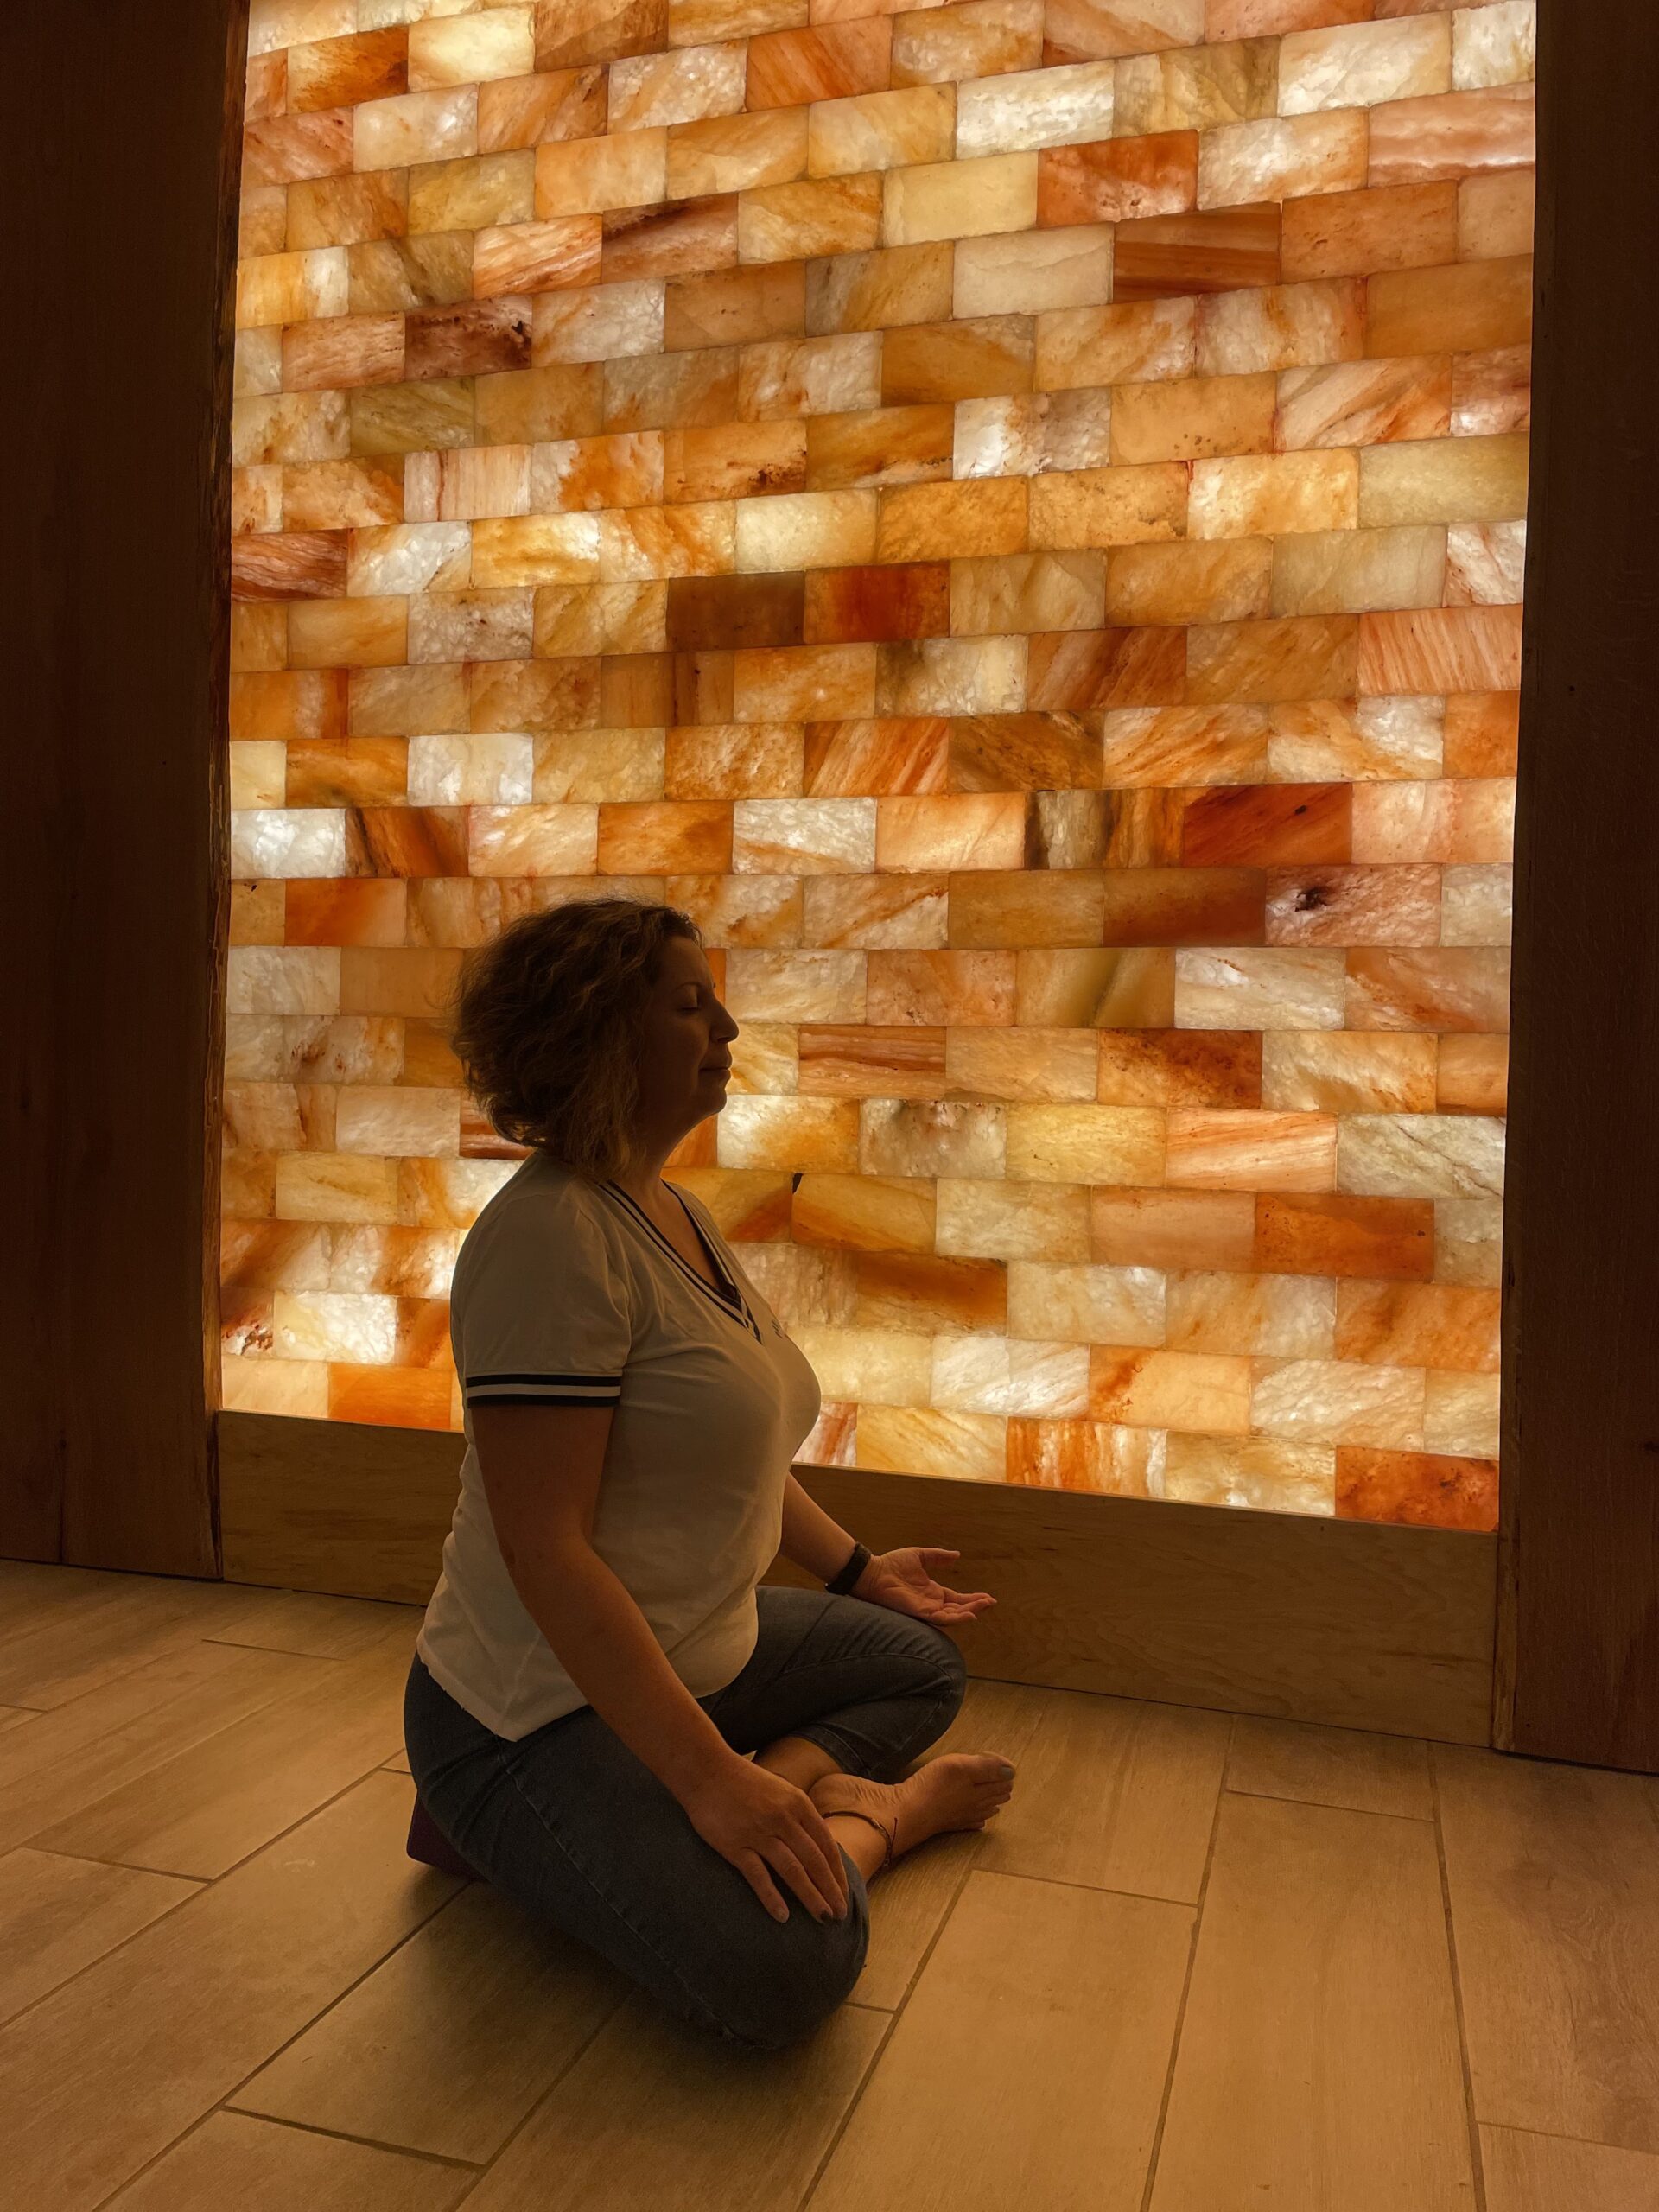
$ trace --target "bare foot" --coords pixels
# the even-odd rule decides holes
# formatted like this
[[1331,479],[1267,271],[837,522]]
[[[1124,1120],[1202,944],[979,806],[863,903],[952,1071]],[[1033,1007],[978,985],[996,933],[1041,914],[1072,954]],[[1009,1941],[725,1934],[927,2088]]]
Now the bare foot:
[[982,1828],[1011,1796],[1014,1770],[1010,1763],[996,1755],[957,1753],[936,1757],[896,1783],[887,1784],[841,1772],[828,1774],[812,1785],[808,1793],[821,1815],[849,1810],[874,1815],[893,1835],[894,1859],[941,1832]]

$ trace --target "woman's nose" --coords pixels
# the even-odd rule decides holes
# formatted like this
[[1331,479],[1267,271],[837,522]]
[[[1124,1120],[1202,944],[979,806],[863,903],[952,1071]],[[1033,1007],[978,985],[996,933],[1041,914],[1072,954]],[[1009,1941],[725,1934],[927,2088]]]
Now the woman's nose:
[[715,1020],[712,1026],[712,1035],[723,1041],[730,1041],[740,1033],[739,1025],[723,1005],[717,1002]]

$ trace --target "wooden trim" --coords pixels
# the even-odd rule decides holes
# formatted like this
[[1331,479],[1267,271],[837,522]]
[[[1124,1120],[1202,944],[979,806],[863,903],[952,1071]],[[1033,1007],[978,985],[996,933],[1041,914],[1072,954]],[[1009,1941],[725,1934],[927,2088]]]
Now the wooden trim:
[[[813,1497],[875,1550],[929,1541],[961,1549],[960,1586],[992,1590],[999,1605],[959,1637],[972,1672],[982,1676],[1466,1743],[1488,1742],[1497,1548],[1491,1536],[1069,1493],[844,1469],[800,1469]],[[430,1593],[453,1509],[464,1443],[459,1434],[226,1411],[219,1418],[226,1576],[232,1580],[420,1603]],[[765,1580],[817,1587],[789,1562],[779,1562]]]
[[7,670],[8,772],[8,1079],[0,1097],[0,1215],[8,1228],[0,1306],[7,1363],[8,1479],[0,1488],[0,1552],[86,1565],[200,1576],[218,1572],[212,1418],[218,1395],[219,1165],[229,886],[226,747],[230,415],[233,276],[246,0],[10,0],[0,77],[0,138],[14,149],[6,188],[11,296],[28,304],[4,350],[10,562],[0,607],[0,659]]
[[1652,1132],[1659,1071],[1659,872],[1653,855],[1659,785],[1651,704],[1659,668],[1659,395],[1652,287],[1630,253],[1659,233],[1659,175],[1651,125],[1659,100],[1659,49],[1649,14],[1611,0],[1552,0],[1541,9],[1534,406],[1516,830],[1515,978],[1505,1271],[1500,1627],[1494,1738],[1506,1750],[1609,1766],[1659,1771],[1659,1162]]

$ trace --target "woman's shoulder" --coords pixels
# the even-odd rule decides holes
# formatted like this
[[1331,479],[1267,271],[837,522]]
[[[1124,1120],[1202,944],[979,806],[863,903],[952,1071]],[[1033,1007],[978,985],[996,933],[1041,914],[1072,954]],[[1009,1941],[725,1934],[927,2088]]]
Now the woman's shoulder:
[[621,1249],[615,1234],[613,1211],[590,1179],[537,1153],[528,1158],[486,1203],[465,1236],[456,1272],[466,1261],[473,1268],[493,1256],[498,1260],[519,1249],[539,1258],[552,1251],[569,1260],[581,1255],[620,1258]]

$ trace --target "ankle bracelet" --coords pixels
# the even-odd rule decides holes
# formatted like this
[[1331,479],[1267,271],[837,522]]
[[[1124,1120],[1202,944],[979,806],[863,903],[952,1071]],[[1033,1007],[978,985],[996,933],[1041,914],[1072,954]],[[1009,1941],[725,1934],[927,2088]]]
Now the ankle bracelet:
[[881,1868],[877,1871],[885,1872],[893,1862],[894,1838],[896,1834],[896,1821],[891,1831],[874,1816],[865,1813],[854,1811],[851,1808],[836,1808],[835,1817],[855,1817],[867,1821],[876,1827],[884,1837],[886,1847]]

